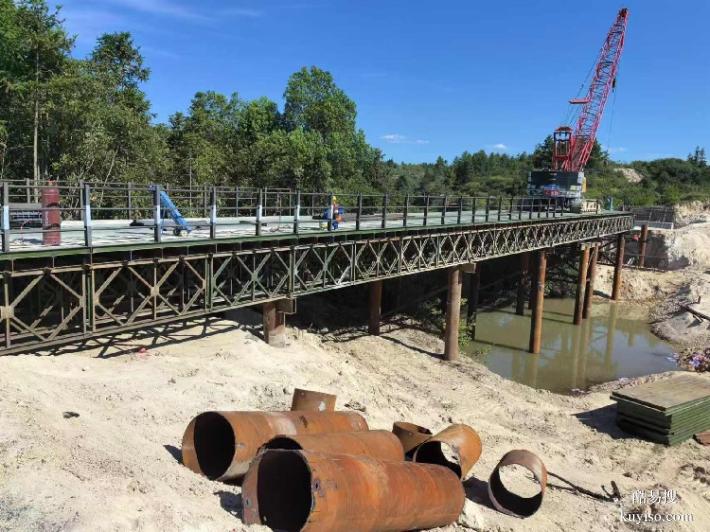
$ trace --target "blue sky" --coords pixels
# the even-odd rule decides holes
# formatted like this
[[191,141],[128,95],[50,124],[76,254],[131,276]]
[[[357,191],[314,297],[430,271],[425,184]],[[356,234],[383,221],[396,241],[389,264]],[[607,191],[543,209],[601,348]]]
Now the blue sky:
[[66,0],[61,2],[68,30],[77,35],[76,56],[87,54],[101,32],[131,31],[153,73],[145,88],[160,122],[175,111],[186,109],[195,91],[210,89],[250,99],[265,95],[282,104],[282,94],[289,75],[303,66],[314,65],[328,70],[358,106],[358,123],[371,142],[397,161],[433,161],[440,154],[449,160],[467,149],[514,153],[530,151],[566,117],[568,99],[577,93],[620,6],[630,8],[629,29],[615,97],[611,97],[598,136],[616,159],[629,160],[687,155],[697,145],[710,147],[710,1],[698,0],[677,2],[656,0],[573,2],[545,1],[426,1],[210,0]]

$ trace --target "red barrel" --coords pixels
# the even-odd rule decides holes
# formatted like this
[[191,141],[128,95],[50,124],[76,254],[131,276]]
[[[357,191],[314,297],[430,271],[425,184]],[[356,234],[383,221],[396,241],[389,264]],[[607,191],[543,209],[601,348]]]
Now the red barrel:
[[43,244],[52,246],[61,244],[61,233],[60,229],[61,225],[60,195],[59,190],[52,180],[46,186],[42,187],[41,192],[42,219],[43,235]]

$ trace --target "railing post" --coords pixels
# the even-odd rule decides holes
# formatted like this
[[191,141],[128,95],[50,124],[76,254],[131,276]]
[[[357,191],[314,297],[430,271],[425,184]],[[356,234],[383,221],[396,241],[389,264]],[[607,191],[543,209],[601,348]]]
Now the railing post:
[[26,203],[32,203],[32,197],[30,185],[30,180],[29,178],[25,178],[26,199]]
[[473,197],[472,198],[472,211],[471,220],[472,224],[476,224],[476,219],[477,201],[475,196]]
[[550,204],[551,198],[548,198],[546,208],[546,218],[549,218],[550,212]]
[[300,211],[301,193],[298,189],[295,194],[296,202],[294,209],[294,218],[293,231],[296,235],[299,233]]
[[490,196],[487,196],[486,198],[485,213],[485,221],[487,222],[489,221],[490,207]]
[[513,196],[511,196],[510,201],[509,211],[508,216],[508,220],[511,221],[512,221],[513,213],[514,201]]
[[261,235],[261,223],[263,207],[263,189],[259,189],[258,198],[258,202],[256,212],[256,227],[255,231],[257,237]]
[[386,192],[383,196],[382,217],[381,227],[384,229],[386,228],[388,203],[389,197],[387,193]]
[[10,217],[9,183],[5,181],[2,185],[2,252],[10,252],[10,239],[11,235],[10,230]]
[[329,201],[328,210],[329,214],[327,222],[327,230],[332,232],[333,228],[334,214],[334,195],[330,193],[329,197]]
[[239,217],[239,186],[235,187],[235,216],[238,220]]
[[429,194],[425,194],[425,202],[423,220],[423,226],[427,226],[429,207],[430,202],[430,198]]
[[501,221],[502,207],[502,196],[499,196],[498,201],[497,220],[497,221]]
[[133,210],[132,199],[132,193],[133,183],[128,181],[127,186],[127,204],[128,218],[132,220],[133,219],[134,219],[132,214]]
[[445,226],[446,220],[446,215],[448,196],[444,194],[443,198],[443,202],[441,216],[441,224]]
[[210,239],[215,239],[217,231],[217,196],[216,187],[212,185],[210,196],[210,218],[209,222],[210,226]]
[[463,202],[463,195],[459,197],[458,207],[457,220],[457,224],[460,225],[462,220]]
[[408,217],[409,206],[410,198],[408,192],[405,196],[404,210],[403,213],[403,227],[407,227]]
[[160,190],[160,185],[154,185],[153,192],[154,221],[154,242],[160,243],[162,239],[162,226],[161,213]]
[[203,188],[203,213],[205,217],[208,217],[208,185],[204,183]]
[[84,242],[86,247],[92,247],[92,218],[91,213],[90,190],[90,186],[87,182],[83,187],[82,191],[83,203],[84,240]]
[[357,202],[356,225],[356,231],[359,231],[361,228],[361,221],[363,202],[363,198],[362,193],[359,193],[357,197]]
[[523,197],[521,197],[518,202],[518,220],[521,220],[522,218],[522,210],[524,201]]
[[535,206],[535,198],[533,197],[531,197],[530,202],[531,200],[530,207],[528,218],[530,221],[533,217],[533,213]]

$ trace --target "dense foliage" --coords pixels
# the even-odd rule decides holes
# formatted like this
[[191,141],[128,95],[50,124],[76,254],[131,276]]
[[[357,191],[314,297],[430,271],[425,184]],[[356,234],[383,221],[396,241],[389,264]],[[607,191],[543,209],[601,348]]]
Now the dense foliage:
[[[49,176],[64,182],[92,181],[97,183],[116,181],[272,186],[336,192],[359,191],[404,191],[412,193],[524,193],[528,170],[546,166],[551,158],[551,137],[544,140],[532,154],[463,153],[449,163],[440,157],[434,163],[406,164],[384,159],[382,151],[369,145],[362,130],[356,127],[356,104],[337,86],[331,74],[316,67],[304,68],[291,76],[284,92],[283,108],[266,98],[247,101],[235,93],[228,96],[208,90],[195,94],[186,112],[175,112],[165,124],[155,124],[149,102],[141,86],[151,75],[129,32],[106,34],[98,39],[93,51],[83,60],[72,57],[73,38],[66,33],[58,10],[51,10],[44,0],[0,0],[0,179],[42,179]],[[709,196],[710,170],[700,147],[687,159],[666,159],[630,164],[644,179],[632,185],[597,143],[587,169],[591,196],[615,198],[640,204],[676,202],[685,199]]]

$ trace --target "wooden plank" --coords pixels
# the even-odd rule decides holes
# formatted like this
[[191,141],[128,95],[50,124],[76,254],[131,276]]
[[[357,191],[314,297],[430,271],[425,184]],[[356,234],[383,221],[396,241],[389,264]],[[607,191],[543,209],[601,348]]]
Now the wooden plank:
[[663,380],[613,392],[612,399],[624,399],[647,405],[662,411],[670,411],[688,406],[694,402],[710,398],[710,378],[695,374],[682,374]]
[[696,433],[694,436],[695,440],[704,445],[710,445],[710,431],[706,431],[704,432]]

